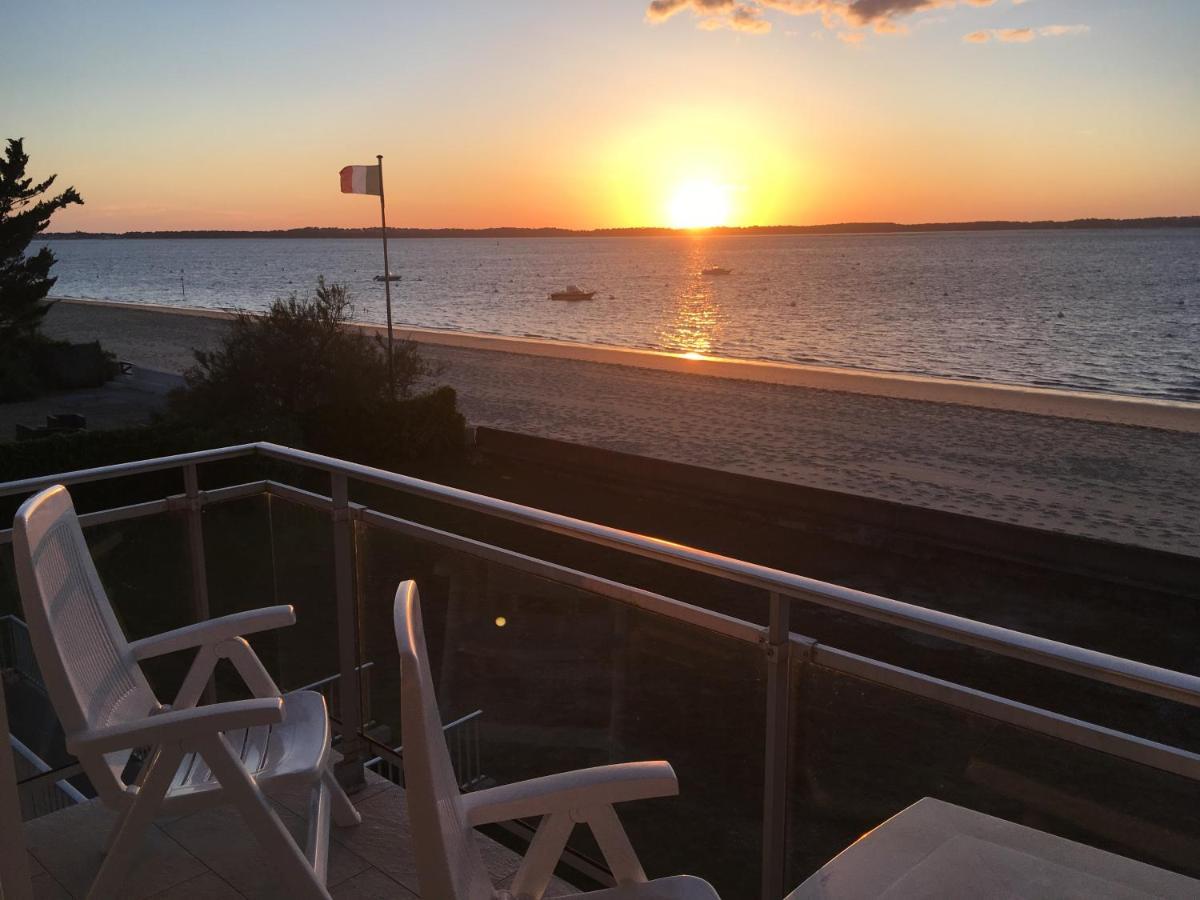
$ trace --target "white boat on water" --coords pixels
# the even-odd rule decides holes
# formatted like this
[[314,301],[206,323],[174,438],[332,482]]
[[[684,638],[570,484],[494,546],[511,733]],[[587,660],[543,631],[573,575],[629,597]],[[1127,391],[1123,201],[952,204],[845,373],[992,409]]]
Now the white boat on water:
[[595,295],[595,291],[585,291],[574,285],[568,285],[565,290],[556,292],[549,294],[549,299],[557,301],[575,301],[592,300]]
[[711,266],[703,269],[702,271],[702,275],[709,276],[719,276],[733,274],[731,269],[719,266]]

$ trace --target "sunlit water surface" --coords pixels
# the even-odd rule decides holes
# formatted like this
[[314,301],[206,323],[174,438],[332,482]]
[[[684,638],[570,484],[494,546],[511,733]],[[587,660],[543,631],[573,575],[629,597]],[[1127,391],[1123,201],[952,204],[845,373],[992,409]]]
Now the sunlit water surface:
[[[789,362],[821,364],[1200,401],[1200,230],[1168,230],[973,232],[899,235],[392,240],[391,269],[404,277],[392,287],[397,324]],[[350,286],[359,320],[384,322],[384,287],[371,278],[382,270],[380,242],[368,240],[57,240],[56,295],[207,307],[262,308],[276,297],[312,289],[318,275]],[[598,292],[592,302],[551,302],[546,295],[571,283]],[[729,276],[702,276],[708,265],[733,269]]]

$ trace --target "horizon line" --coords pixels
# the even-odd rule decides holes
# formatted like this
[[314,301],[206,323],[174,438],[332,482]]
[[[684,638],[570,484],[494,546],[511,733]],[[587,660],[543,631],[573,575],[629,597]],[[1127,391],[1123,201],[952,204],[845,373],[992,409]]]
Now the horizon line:
[[[666,226],[640,226],[576,229],[553,226],[420,227],[404,226],[387,228],[389,237],[518,237],[591,236],[663,236],[697,234],[733,235],[742,234],[797,234],[882,233],[940,231],[1200,227],[1200,215],[1121,218],[1086,217],[1073,219],[1017,220],[975,220],[951,222],[901,223],[891,222],[849,222],[803,225],[710,226],[701,228],[674,228]],[[262,229],[223,229],[219,228],[130,230],[121,232],[95,231],[45,232],[34,239],[137,238],[166,237],[242,237],[247,236],[304,238],[378,236],[380,227],[303,226],[290,228]]]

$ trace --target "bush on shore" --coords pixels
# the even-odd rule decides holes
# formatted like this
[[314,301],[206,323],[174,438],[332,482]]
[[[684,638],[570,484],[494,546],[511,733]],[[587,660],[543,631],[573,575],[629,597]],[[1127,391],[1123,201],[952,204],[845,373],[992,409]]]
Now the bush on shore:
[[398,341],[393,354],[394,384],[390,385],[386,342],[363,334],[350,326],[353,308],[344,286],[319,280],[313,296],[275,300],[264,314],[239,313],[217,350],[196,352],[196,364],[185,375],[186,387],[171,394],[168,417],[193,427],[216,428],[231,442],[268,440],[387,468],[405,461],[445,456],[459,451],[465,443],[465,425],[450,387],[413,395],[422,379],[433,373],[411,341]]
[[0,354],[0,402],[9,402],[32,398],[48,390],[69,390],[102,386],[119,374],[119,365],[114,354],[103,350],[98,342],[79,344],[48,339],[40,334],[9,347],[8,353]]
[[389,390],[386,344],[348,326],[352,310],[344,288],[319,281],[314,297],[277,300],[264,315],[240,314],[217,350],[196,353],[197,363],[186,375],[186,386],[170,395],[167,412],[147,426],[53,436],[0,445],[0,482],[252,441],[270,441],[383,468],[451,459],[465,448],[465,424],[454,390],[446,386],[418,394],[420,380],[434,373],[411,342],[400,342],[395,355],[396,387]]

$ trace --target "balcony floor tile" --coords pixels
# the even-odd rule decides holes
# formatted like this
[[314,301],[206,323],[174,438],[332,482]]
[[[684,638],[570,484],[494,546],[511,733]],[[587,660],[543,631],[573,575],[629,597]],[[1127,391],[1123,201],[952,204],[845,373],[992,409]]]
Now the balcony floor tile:
[[[149,829],[122,895],[137,900],[255,900],[286,896],[241,819],[232,808],[219,808],[161,821]],[[328,885],[334,900],[419,900],[419,890],[404,791],[369,772],[367,788],[351,798],[363,817],[362,825],[347,829],[332,828]],[[95,800],[25,823],[36,900],[82,900],[100,864],[102,849],[116,816]],[[514,852],[479,834],[477,840],[494,881],[500,886],[510,882],[521,860]],[[281,795],[271,797],[278,813],[293,835],[304,836],[305,822],[296,811],[304,808],[300,798]],[[555,878],[548,897],[571,892],[571,886]]]
[[401,884],[374,868],[371,868],[331,889],[332,900],[418,900],[417,895]]
[[[26,823],[26,842],[31,854],[71,897],[84,897],[102,859],[105,842],[117,815],[95,801],[68,808]],[[124,896],[132,900],[142,900],[204,873],[206,865],[156,827],[151,827],[147,832],[128,879]]]
[[[249,900],[266,900],[279,894],[279,879],[237,811],[230,806],[195,813],[161,827],[165,833]],[[331,841],[327,884],[330,888],[370,867],[366,861],[335,841]],[[304,819],[277,805],[275,810],[298,844],[303,847],[308,829]]]

